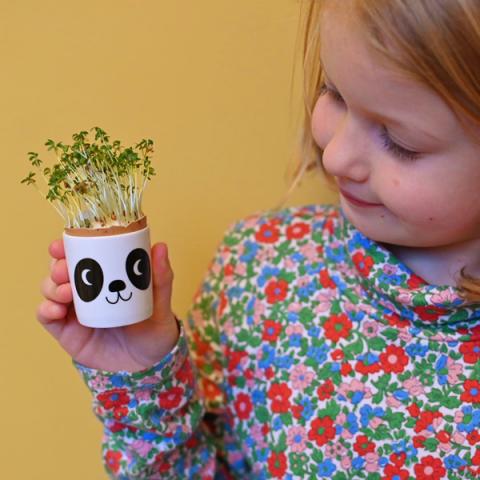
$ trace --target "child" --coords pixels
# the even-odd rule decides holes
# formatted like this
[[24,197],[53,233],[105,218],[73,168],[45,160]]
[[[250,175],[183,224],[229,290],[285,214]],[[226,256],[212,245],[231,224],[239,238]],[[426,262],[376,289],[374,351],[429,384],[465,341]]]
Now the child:
[[136,325],[114,330],[89,330],[76,323],[61,241],[52,242],[49,250],[54,259],[51,276],[44,281],[45,300],[39,308],[38,317],[74,359],[94,397],[94,412],[105,424],[104,461],[111,478],[130,479],[296,478],[369,479],[459,479],[480,476],[480,283],[474,279],[480,277],[480,146],[477,141],[480,112],[480,3],[466,0],[433,1],[423,0],[313,0],[308,3],[305,46],[307,121],[303,139],[306,151],[300,173],[308,169],[312,161],[308,148],[313,138],[320,165],[340,188],[340,207],[311,205],[253,215],[236,223],[226,233],[188,314],[188,340],[181,322],[176,321],[170,307],[172,273],[164,244],[153,246],[155,312],[151,319]]

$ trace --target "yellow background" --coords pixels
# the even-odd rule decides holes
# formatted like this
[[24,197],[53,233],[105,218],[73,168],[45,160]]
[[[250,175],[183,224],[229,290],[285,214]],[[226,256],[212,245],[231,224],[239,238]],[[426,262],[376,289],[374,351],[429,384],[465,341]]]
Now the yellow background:
[[[259,210],[269,209],[281,198],[287,186],[285,174],[293,148],[301,102],[298,64],[293,98],[290,104],[290,89],[299,6],[299,0],[85,0],[78,2],[59,0],[0,0],[0,58],[2,63],[0,109],[3,220],[2,224],[1,289],[3,312],[0,339],[1,477],[9,480],[106,479],[100,456],[101,425],[91,412],[90,395],[68,357],[36,321],[35,311],[41,300],[40,285],[49,268],[48,244],[62,234],[62,218],[33,188],[18,183],[30,170],[26,152],[34,150],[45,160],[52,160],[43,144],[49,138],[70,143],[72,133],[98,125],[128,146],[145,137],[155,141],[153,165],[158,172],[146,189],[143,207],[151,228],[152,242],[167,241],[175,274],[173,305],[178,316],[183,317],[225,228],[235,220]],[[317,175],[307,177],[287,205],[335,201],[335,197]]]

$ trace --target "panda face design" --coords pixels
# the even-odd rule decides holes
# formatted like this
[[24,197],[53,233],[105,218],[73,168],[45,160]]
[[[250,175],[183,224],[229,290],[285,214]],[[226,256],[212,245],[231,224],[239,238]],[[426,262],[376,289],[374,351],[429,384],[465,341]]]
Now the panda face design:
[[146,291],[150,285],[151,279],[151,268],[149,254],[142,248],[136,248],[129,252],[124,262],[124,273],[123,278],[108,278],[108,272],[104,272],[101,265],[97,260],[88,257],[80,259],[75,265],[74,274],[74,280],[75,288],[81,300],[87,303],[92,302],[98,298],[103,299],[110,304],[114,305],[120,302],[128,302],[132,297],[135,290]]

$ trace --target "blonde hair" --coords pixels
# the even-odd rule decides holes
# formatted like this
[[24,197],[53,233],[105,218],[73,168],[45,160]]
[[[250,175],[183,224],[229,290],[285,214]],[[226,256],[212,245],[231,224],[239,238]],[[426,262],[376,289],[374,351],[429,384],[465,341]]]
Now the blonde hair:
[[[391,65],[435,91],[456,114],[461,123],[474,140],[479,140],[471,126],[480,126],[480,2],[475,0],[348,0],[368,45]],[[320,61],[320,22],[323,9],[327,3],[333,4],[332,0],[302,0],[297,33],[296,55],[300,55],[303,66],[303,117],[300,121],[294,153],[292,159],[294,166],[289,187],[278,208],[285,203],[307,172],[321,170],[331,185],[334,179],[325,172],[322,163],[322,150],[315,144],[311,131],[312,112],[319,95],[323,80]],[[470,301],[480,301],[480,280],[467,274],[464,266],[459,273],[458,286],[463,297]]]

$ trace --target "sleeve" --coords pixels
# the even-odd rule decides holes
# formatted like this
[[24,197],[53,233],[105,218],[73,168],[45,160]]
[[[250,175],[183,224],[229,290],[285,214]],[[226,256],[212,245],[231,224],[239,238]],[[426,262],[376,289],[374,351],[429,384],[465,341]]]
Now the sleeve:
[[223,280],[223,265],[231,250],[222,241],[188,312],[188,338],[184,327],[180,322],[180,334],[177,344],[169,354],[152,367],[139,372],[109,372],[87,367],[77,362],[73,362],[93,395],[93,411],[104,426],[102,442],[102,451],[105,468],[110,477],[118,480],[147,479],[214,479],[245,478],[247,465],[232,433],[231,412],[226,403],[223,369],[225,362],[224,350],[221,345],[221,315],[225,302]]

